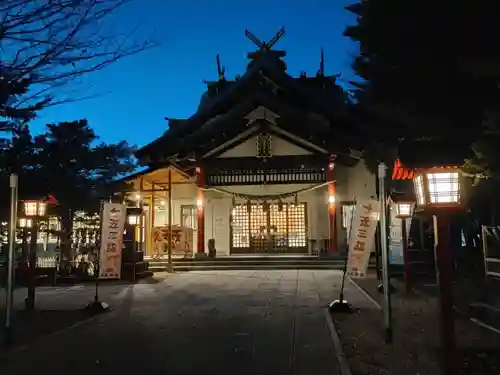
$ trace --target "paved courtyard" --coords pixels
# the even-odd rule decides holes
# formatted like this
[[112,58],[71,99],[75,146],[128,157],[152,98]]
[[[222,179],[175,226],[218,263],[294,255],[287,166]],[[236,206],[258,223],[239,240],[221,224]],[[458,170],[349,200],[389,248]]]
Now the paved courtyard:
[[[338,295],[340,272],[331,270],[317,271],[281,271],[240,271],[194,272],[175,274],[158,283],[143,283],[132,286],[118,286],[110,296],[114,311],[32,343],[23,349],[9,354],[1,365],[2,375],[28,373],[57,374],[173,374],[196,374],[200,373],[237,374],[340,374],[324,311],[326,304]],[[369,306],[370,302],[348,281],[346,297],[359,307]],[[72,305],[85,303],[84,290],[91,296],[89,288],[74,288],[62,297]],[[53,292],[53,297],[62,298],[59,293]]]

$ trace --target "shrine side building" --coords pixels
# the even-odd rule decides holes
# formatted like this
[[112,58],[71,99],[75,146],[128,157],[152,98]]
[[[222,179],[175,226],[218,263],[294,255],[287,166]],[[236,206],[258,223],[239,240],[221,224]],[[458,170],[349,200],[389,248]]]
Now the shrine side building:
[[188,238],[180,240],[183,244],[175,244],[174,255],[205,255],[214,244],[218,256],[249,254],[312,254],[344,251],[353,201],[368,199],[376,194],[376,178],[368,170],[362,158],[361,130],[348,111],[345,92],[336,82],[337,76],[324,75],[322,61],[317,75],[293,77],[286,71],[285,52],[271,49],[275,41],[263,43],[254,38],[259,50],[248,54],[249,61],[246,71],[240,76],[228,81],[219,67],[219,80],[207,83],[207,91],[203,94],[197,112],[187,119],[169,119],[168,128],[162,136],[139,150],[136,155],[148,169],[127,178],[134,191],[129,198],[132,205],[142,207],[144,214],[140,241],[147,257],[165,254],[166,248],[155,245],[155,235],[160,229],[168,233],[169,224],[176,230],[184,230]]

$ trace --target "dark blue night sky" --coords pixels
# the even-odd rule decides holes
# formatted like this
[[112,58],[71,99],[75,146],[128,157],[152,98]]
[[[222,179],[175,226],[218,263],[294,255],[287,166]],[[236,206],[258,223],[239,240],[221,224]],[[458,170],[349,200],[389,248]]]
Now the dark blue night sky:
[[66,104],[44,110],[31,127],[35,133],[41,132],[45,123],[87,118],[92,126],[105,142],[113,142],[124,139],[138,146],[148,143],[163,133],[166,127],[165,117],[184,118],[193,114],[205,89],[204,80],[217,80],[216,54],[219,53],[228,79],[244,72],[247,62],[246,53],[257,49],[244,35],[244,28],[248,29],[261,39],[270,40],[282,25],[286,27],[286,34],[275,48],[286,50],[287,54],[286,60],[290,74],[297,75],[302,71],[313,76],[319,68],[320,48],[324,48],[326,74],[342,73],[339,83],[343,83],[352,78],[350,64],[357,51],[356,45],[342,35],[345,26],[354,22],[354,16],[343,8],[352,1],[342,0],[135,0],[114,16],[112,20],[123,33],[140,24],[134,38],[150,38],[160,43],[159,47],[121,61],[101,71],[86,77],[79,89],[84,95],[100,94],[94,99]]

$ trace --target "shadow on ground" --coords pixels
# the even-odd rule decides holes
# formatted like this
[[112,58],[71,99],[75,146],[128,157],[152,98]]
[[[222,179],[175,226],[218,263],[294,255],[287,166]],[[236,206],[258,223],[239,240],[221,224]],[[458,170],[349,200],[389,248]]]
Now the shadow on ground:
[[[4,331],[0,331],[0,356],[3,350],[10,350],[21,347],[30,342],[72,326],[96,315],[96,313],[92,313],[84,309],[78,310],[37,310],[33,312],[22,310],[14,311],[12,318],[13,338],[13,344],[8,348],[3,345],[5,341]],[[0,317],[2,323],[6,320],[3,311]]]

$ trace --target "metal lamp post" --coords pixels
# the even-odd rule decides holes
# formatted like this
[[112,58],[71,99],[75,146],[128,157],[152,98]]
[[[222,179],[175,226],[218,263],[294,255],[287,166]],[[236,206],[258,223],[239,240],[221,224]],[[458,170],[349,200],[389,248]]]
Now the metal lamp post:
[[27,310],[34,310],[35,306],[36,271],[37,259],[37,248],[38,226],[38,221],[42,218],[46,216],[47,210],[47,203],[40,200],[28,200],[23,202],[24,212],[25,217],[31,220],[31,232],[29,256],[29,271],[28,294],[25,302]]
[[452,274],[453,264],[450,240],[450,220],[453,213],[462,207],[462,195],[459,170],[450,166],[449,168],[434,168],[421,171],[414,179],[414,185],[418,208],[434,215],[435,231],[435,251],[437,264],[440,299],[440,331],[442,350],[442,361],[443,375],[453,375],[457,374],[456,363],[456,344],[454,328],[452,285]]
[[4,337],[6,345],[11,345],[13,337],[11,314],[12,316],[13,294],[14,270],[14,250],[16,238],[17,205],[18,185],[18,176],[15,174],[11,174],[9,179],[10,195],[10,217],[8,237],[8,254],[7,277],[5,322],[5,335]]
[[408,294],[411,290],[411,283],[410,276],[409,257],[408,244],[407,223],[407,219],[412,217],[414,209],[414,202],[410,201],[399,201],[395,202],[396,206],[396,217],[401,219],[402,242],[403,252],[404,274],[404,280],[405,290]]

